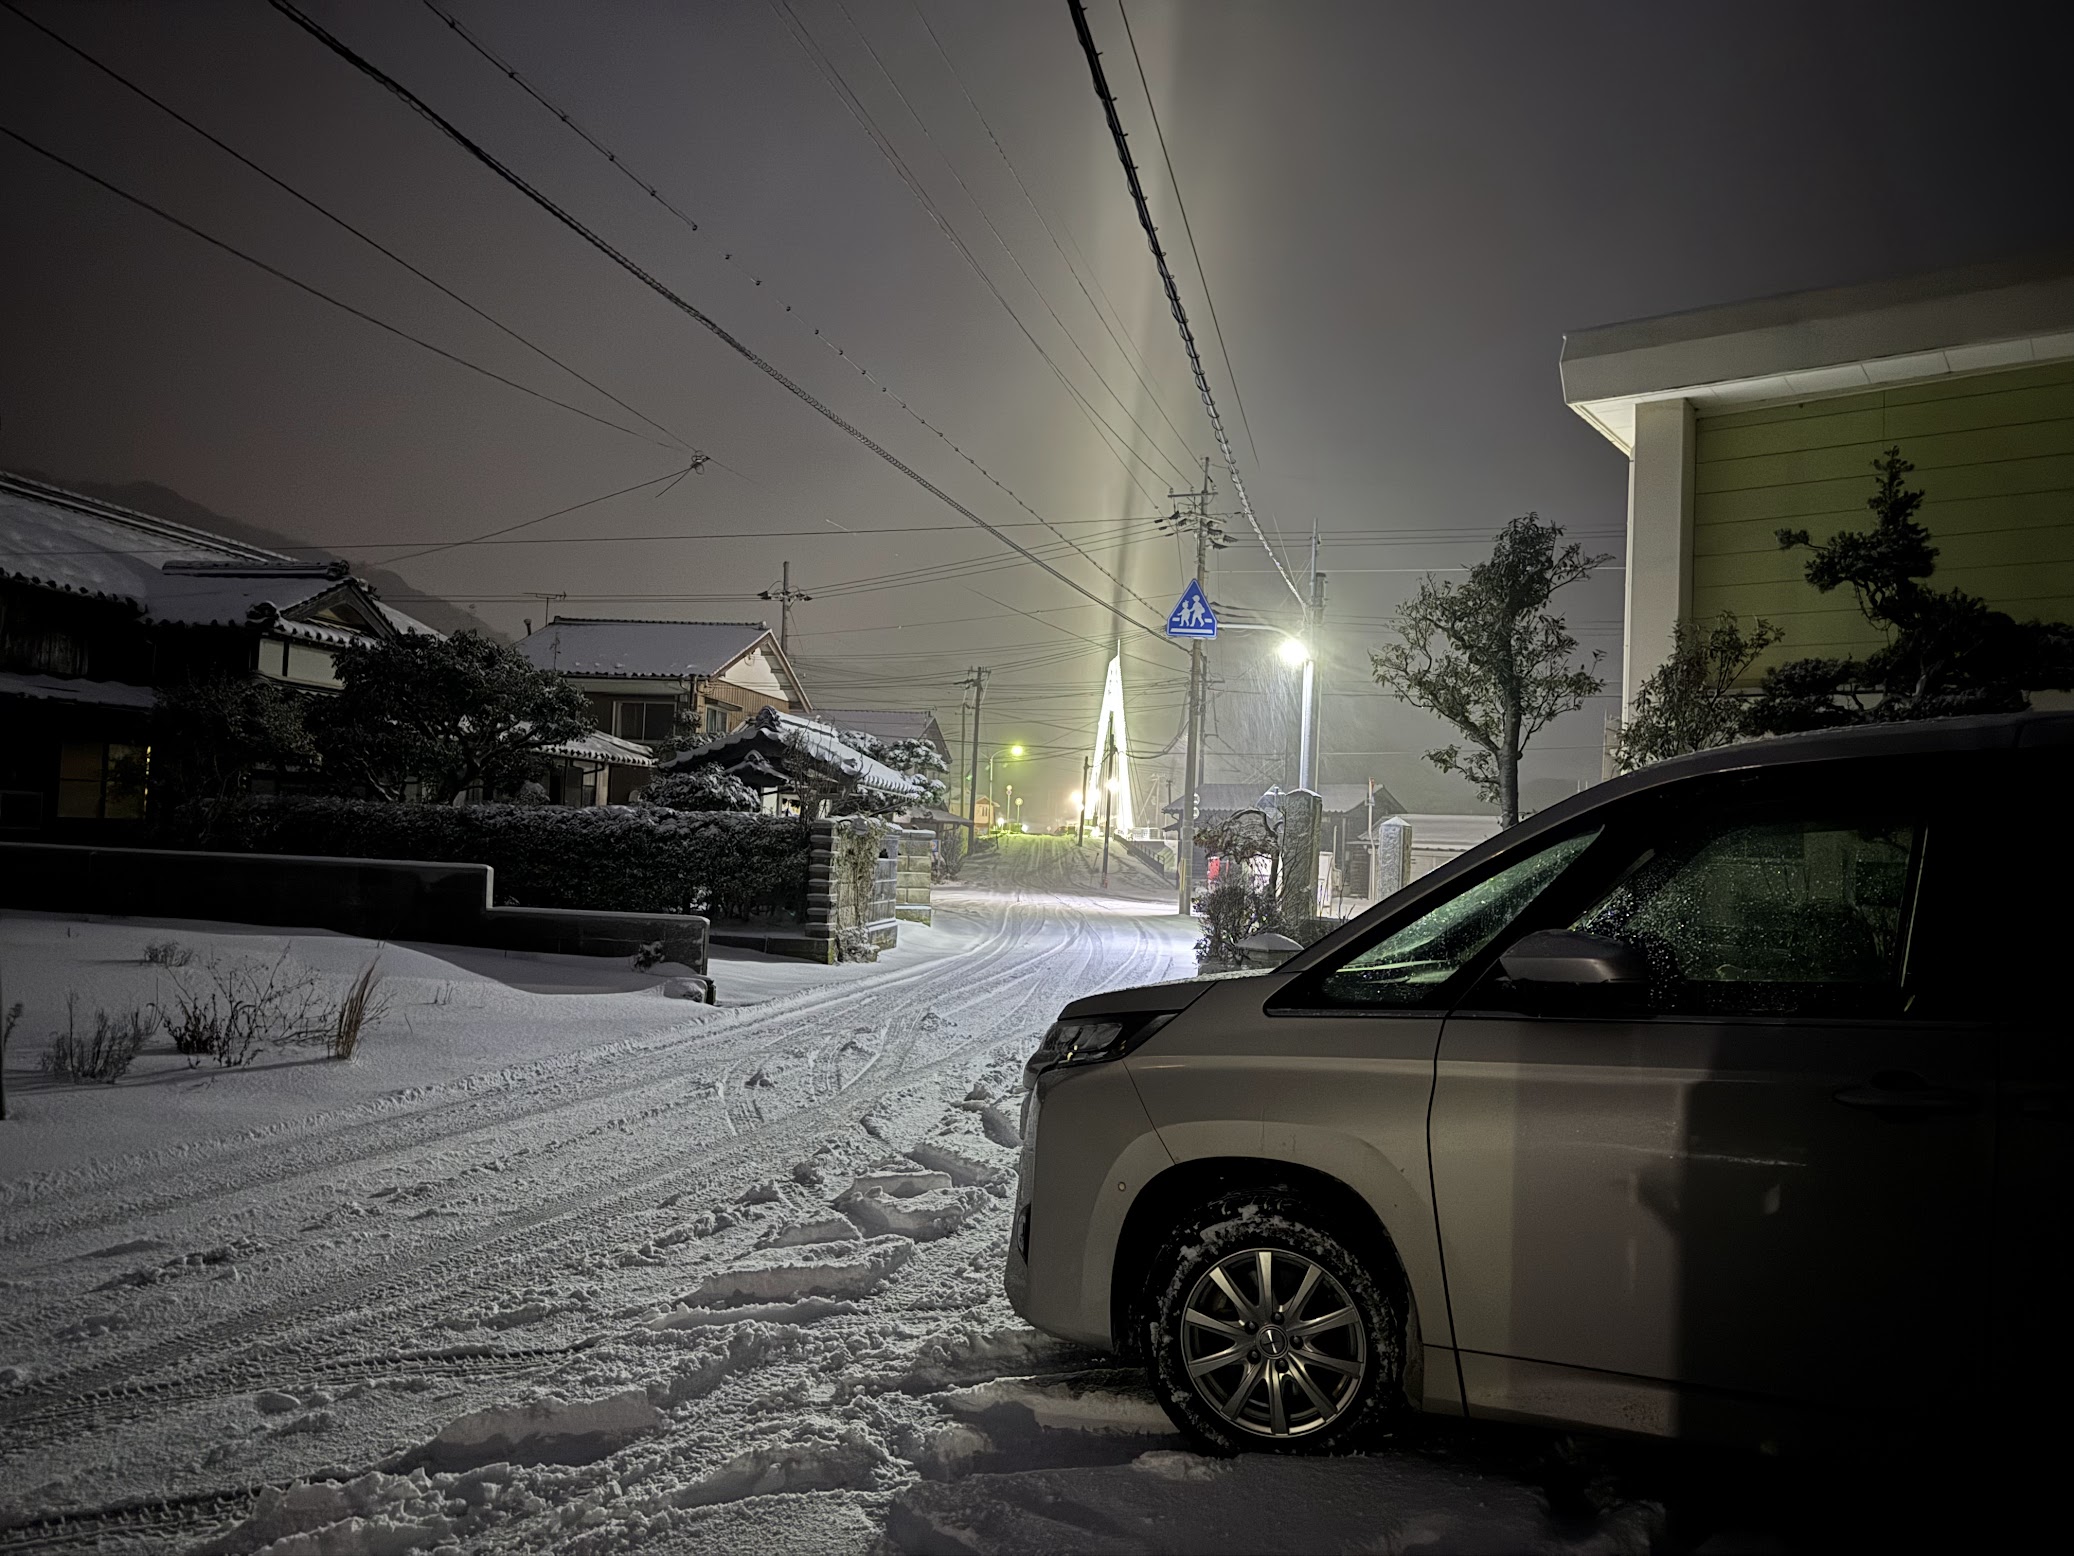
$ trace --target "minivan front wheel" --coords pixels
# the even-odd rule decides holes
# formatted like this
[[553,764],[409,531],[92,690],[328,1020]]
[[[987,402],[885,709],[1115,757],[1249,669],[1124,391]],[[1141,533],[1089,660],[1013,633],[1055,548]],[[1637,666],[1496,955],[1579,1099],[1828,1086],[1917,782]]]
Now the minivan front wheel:
[[1156,1387],[1168,1414],[1185,1430],[1227,1450],[1322,1451],[1337,1447],[1384,1409],[1401,1386],[1403,1321],[1399,1305],[1338,1236],[1314,1223],[1293,1195],[1247,1190],[1224,1195],[1204,1206],[1174,1235],[1161,1256],[1148,1338]]

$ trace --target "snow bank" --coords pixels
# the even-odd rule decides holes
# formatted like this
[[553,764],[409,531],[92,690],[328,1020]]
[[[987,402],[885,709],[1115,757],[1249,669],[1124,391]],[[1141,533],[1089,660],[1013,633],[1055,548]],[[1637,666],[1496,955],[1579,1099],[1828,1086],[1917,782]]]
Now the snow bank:
[[493,1463],[578,1465],[593,1462],[662,1427],[664,1419],[642,1390],[632,1389],[598,1400],[571,1403],[551,1401],[483,1410],[449,1423],[415,1458],[440,1470],[470,1469]]
[[852,1298],[865,1296],[877,1290],[913,1253],[913,1244],[901,1237],[879,1237],[860,1242],[831,1243],[801,1248],[778,1247],[752,1252],[732,1267],[709,1275],[682,1297],[688,1307],[722,1307],[744,1303],[790,1301],[809,1297]]

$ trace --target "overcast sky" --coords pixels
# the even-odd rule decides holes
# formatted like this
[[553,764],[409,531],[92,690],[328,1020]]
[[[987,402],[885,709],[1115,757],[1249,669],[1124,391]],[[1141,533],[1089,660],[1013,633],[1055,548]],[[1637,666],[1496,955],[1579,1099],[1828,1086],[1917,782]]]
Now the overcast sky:
[[[379,321],[352,316],[1,137],[0,466],[99,487],[151,487],[454,599],[503,632],[559,614],[777,620],[757,595],[792,561],[795,659],[823,706],[933,706],[955,739],[965,669],[988,664],[987,744],[1029,744],[1020,787],[1050,814],[1077,783],[1111,645],[1121,636],[1142,803],[1164,798],[1186,659],[1152,634],[1185,579],[1185,556],[1150,523],[1213,446],[1062,0],[740,0],[588,5],[437,1],[661,196],[651,199],[418,0],[306,0],[315,17],[845,418],[1108,604],[1062,586],[840,433],[261,1],[22,0],[22,9],[494,318],[488,323],[22,21],[0,13],[0,125]],[[1626,461],[1562,405],[1556,363],[1565,329],[2013,254],[2069,237],[2064,110],[2042,7],[1126,2],[1202,266],[1189,249],[1116,0],[1090,0],[1093,25],[1260,517],[1293,574],[1317,525],[1329,583],[1325,779],[1379,778],[1415,810],[1466,801],[1418,758],[1443,732],[1372,687],[1365,652],[1422,571],[1472,563],[1504,520],[1533,508],[1615,560],[1561,603],[1617,676]],[[1294,680],[1253,633],[1217,645],[1210,779],[1284,781]],[[1532,801],[1596,776],[1603,702],[1549,730],[1527,759]],[[1293,601],[1237,517],[1211,593],[1264,619]],[[695,449],[712,462],[665,490]],[[463,543],[589,501],[488,543]]]

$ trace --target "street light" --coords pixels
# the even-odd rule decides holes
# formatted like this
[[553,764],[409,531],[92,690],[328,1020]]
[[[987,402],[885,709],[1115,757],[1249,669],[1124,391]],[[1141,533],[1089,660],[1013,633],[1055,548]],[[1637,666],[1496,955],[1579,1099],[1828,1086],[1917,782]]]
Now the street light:
[[993,809],[994,765],[996,758],[1004,755],[1012,759],[1022,758],[1026,754],[1024,746],[1020,743],[1014,743],[1007,747],[994,749],[987,757],[987,796],[990,809]]
[[1301,640],[1293,636],[1284,638],[1278,646],[1278,653],[1283,662],[1292,668],[1309,666],[1310,660],[1310,652],[1306,644]]

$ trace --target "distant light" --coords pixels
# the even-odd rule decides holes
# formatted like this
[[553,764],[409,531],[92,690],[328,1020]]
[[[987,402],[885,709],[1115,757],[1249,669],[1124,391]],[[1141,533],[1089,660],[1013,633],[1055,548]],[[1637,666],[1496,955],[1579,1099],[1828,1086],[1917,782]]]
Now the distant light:
[[1074,791],[1068,798],[1069,806],[1078,807],[1082,804],[1083,796],[1080,791]]
[[1022,757],[1025,753],[1025,749],[1021,744],[1011,745],[1009,754],[1014,757]]
[[1104,786],[1108,792],[1113,793],[1118,792],[1119,786],[1116,779],[1112,778],[1107,780]]
[[1279,656],[1284,663],[1292,667],[1299,667],[1307,663],[1310,657],[1308,647],[1299,639],[1292,636],[1283,639],[1278,648]]

